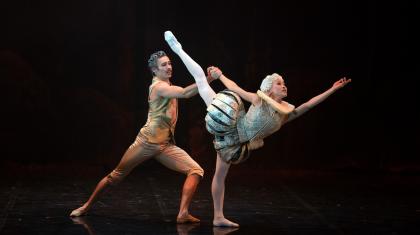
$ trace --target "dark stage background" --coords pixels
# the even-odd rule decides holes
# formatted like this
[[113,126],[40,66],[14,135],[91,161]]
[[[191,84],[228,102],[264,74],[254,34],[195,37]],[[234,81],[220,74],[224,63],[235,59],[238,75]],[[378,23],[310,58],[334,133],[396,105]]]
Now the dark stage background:
[[[289,91],[288,102],[298,105],[325,90],[341,77],[346,76],[352,79],[352,83],[300,118],[286,125],[278,132],[266,139],[264,148],[254,152],[252,158],[240,166],[235,168],[235,172],[284,172],[292,174],[306,172],[379,172],[416,173],[420,168],[417,104],[418,60],[414,49],[418,41],[414,36],[418,26],[414,17],[415,3],[396,2],[390,4],[379,1],[255,1],[248,3],[240,1],[138,1],[93,0],[89,1],[9,1],[1,3],[0,69],[1,99],[1,163],[4,173],[26,176],[35,173],[86,175],[94,168],[103,174],[115,166],[146,120],[147,114],[147,90],[152,78],[145,63],[152,52],[163,49],[169,54],[174,66],[173,84],[184,86],[189,85],[193,80],[180,60],[166,45],[163,36],[164,30],[172,30],[188,53],[204,68],[210,65],[219,66],[227,76],[249,91],[256,91],[265,75],[278,72],[285,78]],[[176,134],[177,144],[191,154],[208,172],[212,172],[215,158],[210,136],[204,128],[205,106],[197,96],[188,100],[180,100],[179,117]],[[135,170],[167,171],[152,160]],[[217,80],[212,85],[216,91],[224,88]]]

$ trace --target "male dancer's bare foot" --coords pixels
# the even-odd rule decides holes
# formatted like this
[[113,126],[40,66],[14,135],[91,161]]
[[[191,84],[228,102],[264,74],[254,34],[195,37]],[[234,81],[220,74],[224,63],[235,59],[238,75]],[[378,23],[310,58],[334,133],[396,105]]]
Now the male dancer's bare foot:
[[88,210],[86,207],[82,206],[82,207],[76,209],[71,212],[70,217],[77,217],[82,216],[86,214]]
[[197,223],[201,221],[197,218],[196,218],[189,214],[186,215],[177,217],[177,222],[178,224],[187,223]]
[[214,218],[213,223],[214,226],[219,227],[239,227],[239,224],[233,222],[226,219],[227,218],[221,217],[219,218]]
[[176,38],[171,31],[165,31],[164,36],[165,40],[173,51],[178,54],[179,52],[182,48],[181,44],[178,42]]

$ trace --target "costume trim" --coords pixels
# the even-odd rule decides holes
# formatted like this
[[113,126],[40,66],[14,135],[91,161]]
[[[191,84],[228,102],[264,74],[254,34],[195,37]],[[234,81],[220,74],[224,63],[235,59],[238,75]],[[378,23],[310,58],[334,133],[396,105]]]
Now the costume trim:
[[281,114],[286,115],[292,112],[295,108],[295,106],[288,103],[289,102],[283,101],[280,103],[277,102],[263,92],[259,90],[258,89],[257,94],[258,96],[265,101],[275,110]]

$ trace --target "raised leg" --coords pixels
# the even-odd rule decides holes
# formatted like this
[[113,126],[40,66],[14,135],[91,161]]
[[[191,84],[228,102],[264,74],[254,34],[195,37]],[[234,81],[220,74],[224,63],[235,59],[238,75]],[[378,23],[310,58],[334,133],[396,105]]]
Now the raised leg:
[[206,104],[206,107],[210,105],[215,95],[215,93],[208,83],[205,73],[201,67],[183,50],[181,44],[177,40],[171,31],[166,31],[164,34],[166,40],[168,44],[171,48],[181,59],[187,68],[190,73],[194,78],[198,88],[200,96]]

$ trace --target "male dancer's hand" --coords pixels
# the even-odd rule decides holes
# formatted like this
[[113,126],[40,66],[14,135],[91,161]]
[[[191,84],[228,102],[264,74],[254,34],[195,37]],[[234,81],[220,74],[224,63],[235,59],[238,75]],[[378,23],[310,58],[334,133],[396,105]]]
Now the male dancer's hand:
[[209,84],[215,80],[216,80],[216,79],[212,77],[212,76],[208,74],[207,77],[207,83]]

